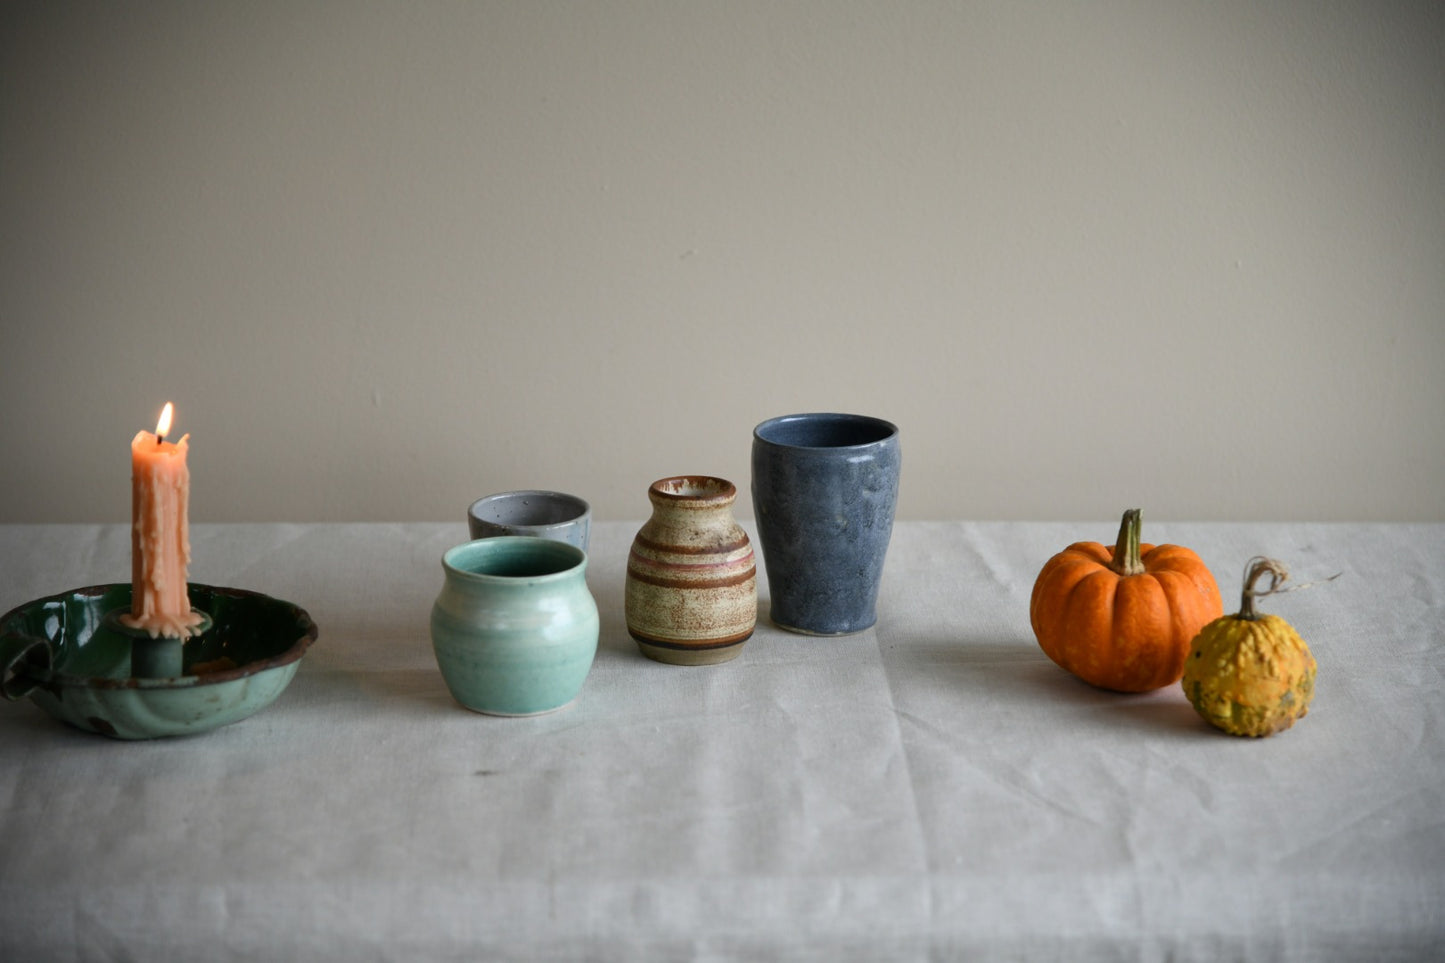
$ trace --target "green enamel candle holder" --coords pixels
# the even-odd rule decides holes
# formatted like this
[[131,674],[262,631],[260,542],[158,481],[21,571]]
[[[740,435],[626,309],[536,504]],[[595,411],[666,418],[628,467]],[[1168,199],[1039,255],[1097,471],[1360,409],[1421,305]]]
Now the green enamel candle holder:
[[13,702],[27,696],[50,715],[75,727],[119,739],[135,740],[202,733],[246,718],[273,702],[293,679],[303,655],[318,636],[318,628],[305,611],[295,605],[254,592],[189,583],[191,606],[208,620],[199,634],[187,639],[152,639],[120,625],[118,615],[131,609],[132,587],[126,582],[82,588],[25,603],[0,618],[0,694]]

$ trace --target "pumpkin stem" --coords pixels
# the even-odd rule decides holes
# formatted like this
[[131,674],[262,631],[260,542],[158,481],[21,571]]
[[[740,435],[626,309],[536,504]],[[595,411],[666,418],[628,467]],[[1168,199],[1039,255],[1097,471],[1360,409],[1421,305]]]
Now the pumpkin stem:
[[1143,574],[1146,570],[1141,558],[1140,548],[1141,534],[1141,509],[1130,509],[1124,513],[1114,548],[1111,569],[1123,577]]
[[[1283,562],[1266,557],[1258,556],[1251,559],[1247,565],[1238,618],[1251,621],[1258,618],[1254,603],[1255,598],[1270,595],[1285,590],[1280,588],[1281,584],[1288,579],[1288,571]],[[1271,579],[1266,589],[1255,589],[1255,583],[1267,573]]]

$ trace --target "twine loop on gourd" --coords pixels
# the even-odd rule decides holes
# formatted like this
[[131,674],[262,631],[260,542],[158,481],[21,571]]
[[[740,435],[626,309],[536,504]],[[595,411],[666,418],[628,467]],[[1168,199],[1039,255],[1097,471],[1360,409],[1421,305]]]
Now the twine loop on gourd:
[[[1246,565],[1240,617],[1254,619],[1254,599],[1262,597],[1310,588],[1338,578],[1343,573],[1336,573],[1326,578],[1285,586],[1284,584],[1289,578],[1288,568],[1282,561],[1264,556],[1254,556]],[[1270,583],[1263,589],[1255,587],[1258,580],[1267,573]]]

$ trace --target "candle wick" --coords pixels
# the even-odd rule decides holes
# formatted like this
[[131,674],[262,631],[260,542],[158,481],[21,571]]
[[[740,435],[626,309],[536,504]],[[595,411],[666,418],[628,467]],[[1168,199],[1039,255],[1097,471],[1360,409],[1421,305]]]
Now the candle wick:
[[157,447],[160,447],[163,443],[165,438],[164,434],[157,433],[156,437],[157,439]]

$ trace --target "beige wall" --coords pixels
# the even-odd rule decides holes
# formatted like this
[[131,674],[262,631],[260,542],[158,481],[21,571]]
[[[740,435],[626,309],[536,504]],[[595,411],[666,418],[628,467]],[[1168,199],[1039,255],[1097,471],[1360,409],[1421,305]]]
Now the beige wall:
[[48,1],[0,6],[0,445],[0,521],[118,521],[128,517],[128,440],[171,398],[192,441],[193,520],[459,520],[471,497],[514,487],[558,487],[590,498],[600,518],[643,518],[649,481],[679,472],[718,473],[739,483],[746,518],[750,428],[765,416],[803,410],[854,410],[894,419],[904,429],[904,518],[1112,518],[1134,504],[1156,519],[1445,519],[1445,6],[1438,3],[902,2],[68,3]]

